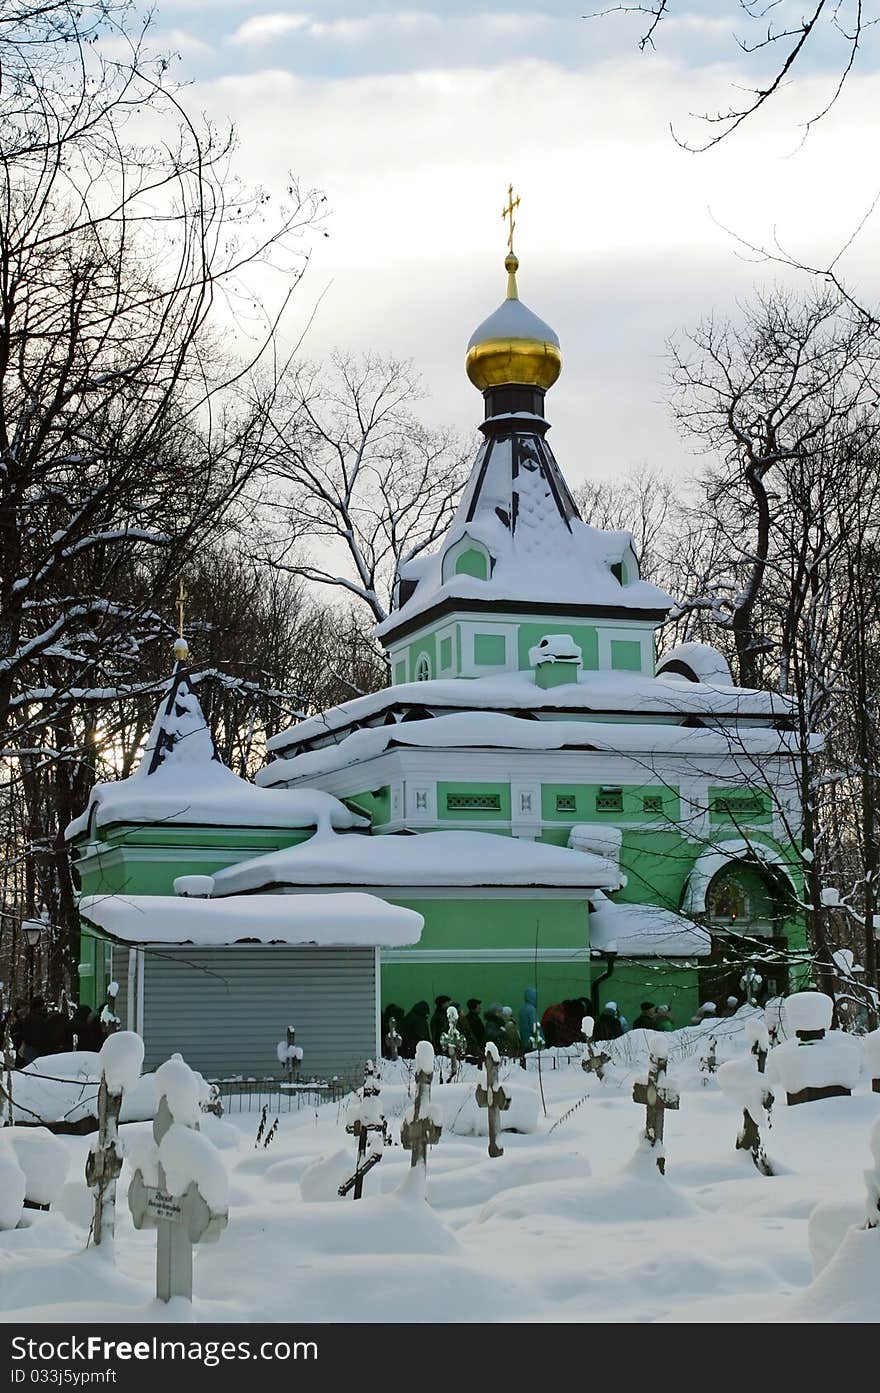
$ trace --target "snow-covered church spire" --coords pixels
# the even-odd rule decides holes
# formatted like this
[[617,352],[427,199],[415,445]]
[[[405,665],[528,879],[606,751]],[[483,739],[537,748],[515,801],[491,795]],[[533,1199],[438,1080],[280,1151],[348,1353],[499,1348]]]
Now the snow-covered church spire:
[[184,632],[185,607],[188,597],[182,576],[176,606],[178,613],[178,635],[174,643],[175,665],[167,697],[163,699],[154,721],[141,763],[134,777],[152,775],[160,768],[171,764],[180,765],[203,764],[221,760],[191,680],[190,651]]

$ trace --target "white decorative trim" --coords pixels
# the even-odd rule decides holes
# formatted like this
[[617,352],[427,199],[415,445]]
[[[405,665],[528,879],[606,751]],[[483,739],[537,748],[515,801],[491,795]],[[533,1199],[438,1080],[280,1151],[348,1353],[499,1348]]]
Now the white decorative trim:
[[[479,677],[507,672],[518,668],[517,639],[517,625],[470,621],[460,623],[461,643],[461,676],[466,677]],[[474,655],[474,641],[477,634],[495,637],[503,637],[505,645],[505,654],[503,663],[489,665],[476,663]]]
[[627,626],[604,627],[600,621],[597,625],[598,645],[598,661],[600,671],[612,671],[611,646],[612,641],[638,642],[640,647],[641,674],[649,676],[653,675],[652,631],[646,634],[644,623]]
[[422,824],[436,822],[437,818],[436,782],[419,782],[406,783],[405,788],[406,820],[413,823]]
[[[457,667],[456,625],[443,625],[445,626],[437,630],[436,638],[437,648],[437,660],[438,676],[456,675]],[[446,640],[450,640],[452,657],[451,662],[447,667],[442,664],[442,643]]]
[[590,948],[586,946],[582,948],[539,948],[536,955],[534,948],[514,948],[485,950],[465,948],[443,949],[420,949],[406,948],[381,950],[382,960],[385,964],[404,962],[423,963],[431,962],[442,963],[533,963],[537,957],[538,962],[553,963],[585,962],[590,960]]

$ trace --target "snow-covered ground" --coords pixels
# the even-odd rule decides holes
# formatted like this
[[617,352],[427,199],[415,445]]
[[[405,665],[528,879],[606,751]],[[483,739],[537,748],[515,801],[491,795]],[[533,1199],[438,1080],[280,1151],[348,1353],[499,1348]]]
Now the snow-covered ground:
[[[712,1322],[874,1320],[880,1318],[880,1229],[847,1228],[864,1224],[871,1132],[880,1117],[880,1099],[863,1073],[854,1094],[790,1108],[777,1102],[765,1147],[778,1174],[764,1178],[734,1146],[742,1114],[700,1068],[708,1027],[670,1036],[670,1071],[681,1091],[680,1110],[666,1114],[666,1179],[638,1144],[645,1111],[631,1101],[633,1081],[645,1073],[644,1034],[624,1036],[603,1082],[582,1072],[577,1062],[545,1052],[541,1071],[545,1116],[535,1071],[504,1066],[513,1101],[507,1120],[535,1131],[502,1133],[504,1156],[489,1160],[485,1137],[463,1133],[486,1122],[471,1100],[477,1069],[466,1069],[466,1083],[433,1085],[445,1129],[428,1162],[427,1202],[399,1189],[409,1173],[409,1155],[395,1143],[365,1179],[363,1200],[339,1199],[335,1190],[353,1169],[357,1140],[344,1132],[345,1102],[283,1115],[269,1148],[254,1146],[258,1114],[202,1115],[201,1127],[220,1149],[229,1173],[229,1224],[218,1241],[195,1250],[194,1303],[154,1301],[155,1232],[134,1230],[124,1198],[132,1169],[127,1161],[121,1177],[114,1259],[86,1245],[92,1203],[83,1178],[89,1138],[64,1137],[71,1167],[60,1202],[48,1212],[26,1210],[20,1227],[0,1233],[0,1310],[5,1321],[531,1321]],[[384,1065],[382,1103],[396,1142],[407,1101],[407,1065]],[[743,1021],[714,1023],[719,1062],[744,1053]],[[121,1126],[123,1142],[148,1131],[148,1121]],[[820,1201],[825,1205],[808,1229],[808,1217]],[[814,1279],[811,1246],[823,1272]]]

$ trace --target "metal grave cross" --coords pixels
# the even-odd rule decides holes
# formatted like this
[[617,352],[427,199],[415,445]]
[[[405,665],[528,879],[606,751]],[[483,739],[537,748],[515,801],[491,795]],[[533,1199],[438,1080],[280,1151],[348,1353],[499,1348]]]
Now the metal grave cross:
[[485,1047],[484,1064],[486,1084],[478,1083],[476,1090],[476,1102],[480,1108],[486,1108],[488,1112],[489,1144],[488,1151],[489,1157],[501,1157],[504,1149],[497,1144],[497,1136],[499,1129],[499,1113],[509,1109],[511,1102],[510,1097],[498,1082],[498,1074],[499,1060],[496,1047],[490,1043]]
[[[646,1082],[635,1082],[633,1089],[633,1101],[646,1106],[646,1123],[644,1135],[651,1147],[662,1145],[664,1129],[664,1115],[666,1109],[679,1110],[679,1094],[665,1084],[666,1060],[651,1053],[648,1077]],[[662,1154],[657,1157],[657,1166],[661,1174],[665,1174],[665,1158]]]
[[433,1074],[419,1069],[416,1073],[416,1090],[413,1105],[413,1115],[411,1120],[404,1118],[401,1127],[401,1146],[411,1152],[411,1169],[420,1165],[426,1169],[427,1147],[438,1142],[443,1128],[429,1116],[427,1110],[430,1104],[430,1092]]
[[397,1060],[399,1056],[399,1049],[402,1042],[402,1037],[396,1028],[396,1021],[394,1017],[389,1017],[388,1024],[388,1029],[383,1040],[387,1051],[387,1056],[393,1061]]
[[[128,1201],[135,1229],[155,1227],[157,1231],[157,1298],[166,1302],[177,1295],[192,1300],[192,1248],[195,1243],[216,1241],[228,1223],[228,1211],[213,1212],[193,1181],[180,1196],[168,1194],[164,1168],[158,1164],[158,1186],[145,1184],[141,1169],[136,1169],[129,1188]],[[173,1119],[164,1094],[160,1099],[153,1127],[154,1140],[158,1145],[171,1126]]]
[[381,1147],[374,1149],[368,1158],[366,1154],[370,1132],[380,1133],[383,1146],[387,1131],[387,1123],[377,1100],[381,1090],[373,1062],[369,1060],[365,1064],[363,1089],[361,1103],[352,1121],[346,1125],[345,1130],[359,1139],[355,1173],[338,1187],[339,1197],[345,1197],[353,1188],[355,1201],[362,1197],[363,1177],[382,1160],[383,1152]]
[[117,1147],[118,1133],[118,1122],[123,1096],[122,1092],[110,1092],[103,1073],[98,1096],[98,1145],[87,1154],[85,1181],[94,1194],[94,1211],[92,1225],[92,1237],[95,1245],[100,1245],[104,1237],[113,1240],[115,1225],[115,1186],[122,1168],[123,1158]]
[[595,1073],[600,1082],[604,1080],[604,1066],[611,1061],[611,1056],[601,1050],[596,1050],[593,1038],[594,1021],[592,1017],[585,1017],[582,1022],[581,1032],[586,1040],[586,1047],[581,1059],[581,1068],[588,1073]]

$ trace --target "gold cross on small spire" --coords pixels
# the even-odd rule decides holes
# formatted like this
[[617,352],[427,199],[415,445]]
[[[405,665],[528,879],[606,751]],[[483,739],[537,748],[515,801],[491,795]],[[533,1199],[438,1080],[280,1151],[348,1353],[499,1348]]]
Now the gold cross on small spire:
[[509,224],[508,247],[511,254],[513,253],[513,237],[516,224],[513,216],[515,209],[520,205],[520,198],[518,195],[514,200],[512,182],[509,186],[509,195],[508,206],[502,211],[501,218],[509,218]]
[[177,601],[175,606],[178,612],[179,624],[179,635],[182,639],[184,632],[184,625],[185,605],[189,598],[188,592],[186,590],[183,577],[181,575]]

